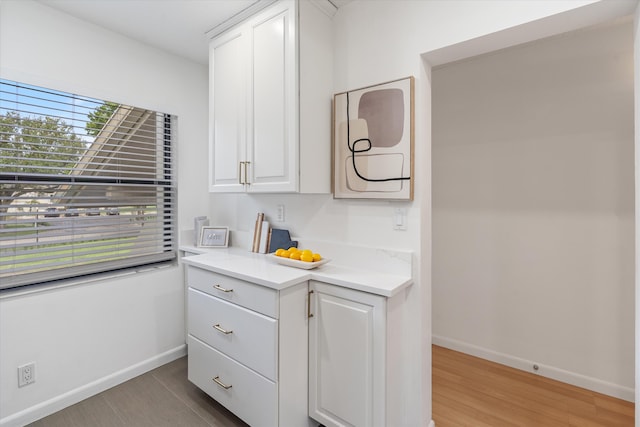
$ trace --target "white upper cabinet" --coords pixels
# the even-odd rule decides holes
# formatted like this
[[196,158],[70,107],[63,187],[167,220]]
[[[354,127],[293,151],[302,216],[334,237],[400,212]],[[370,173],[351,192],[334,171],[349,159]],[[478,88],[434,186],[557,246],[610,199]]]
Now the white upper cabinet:
[[247,51],[248,36],[239,28],[231,31],[212,42],[210,49],[210,130],[210,182],[211,190],[224,191],[243,191],[244,187],[242,183],[244,179],[240,165],[246,158],[246,106],[248,70],[247,64],[248,60],[242,52]]
[[330,185],[332,70],[331,19],[307,0],[281,0],[235,27],[212,39],[210,49],[210,192],[280,192],[331,193]]

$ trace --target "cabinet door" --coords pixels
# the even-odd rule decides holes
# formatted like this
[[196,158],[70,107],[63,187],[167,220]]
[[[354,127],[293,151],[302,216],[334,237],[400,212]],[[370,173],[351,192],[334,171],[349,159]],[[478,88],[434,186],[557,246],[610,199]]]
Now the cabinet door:
[[250,183],[247,190],[253,192],[293,192],[298,190],[298,83],[296,49],[297,44],[295,3],[291,0],[278,3],[250,21],[252,78],[249,117],[249,135],[248,151]]
[[374,295],[312,281],[310,281],[310,309],[313,316],[309,320],[309,416],[326,426],[385,426],[385,316],[385,298]]
[[244,163],[246,156],[246,108],[247,66],[248,34],[245,27],[239,27],[212,41],[210,48],[210,109],[209,132],[210,147],[209,154],[210,192],[244,192]]

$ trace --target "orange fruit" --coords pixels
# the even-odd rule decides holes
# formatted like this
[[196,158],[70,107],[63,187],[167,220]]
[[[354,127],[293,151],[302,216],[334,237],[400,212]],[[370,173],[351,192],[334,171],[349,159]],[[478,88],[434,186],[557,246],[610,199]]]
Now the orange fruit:
[[300,260],[301,255],[302,254],[298,251],[294,252],[291,252],[289,256],[290,259],[296,260]]
[[320,254],[316,253],[315,253],[311,256],[313,257],[313,261],[316,262],[322,260],[322,256]]
[[313,262],[313,255],[308,253],[303,252],[300,257],[300,260],[306,262]]

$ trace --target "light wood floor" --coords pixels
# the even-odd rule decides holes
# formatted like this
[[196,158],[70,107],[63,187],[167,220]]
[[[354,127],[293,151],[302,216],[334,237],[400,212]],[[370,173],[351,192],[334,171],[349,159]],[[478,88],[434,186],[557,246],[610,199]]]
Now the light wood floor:
[[461,426],[478,427],[525,426],[545,427],[549,426],[578,427],[634,427],[634,404],[539,376],[433,345],[432,377],[433,389],[433,417],[437,427],[457,427]]
[[[437,427],[499,427],[503,426],[540,427],[552,426],[575,427],[634,427],[634,404],[547,379],[433,345],[433,416]],[[244,423],[188,381],[186,357],[177,360],[31,424],[32,427],[175,427],[247,427]]]

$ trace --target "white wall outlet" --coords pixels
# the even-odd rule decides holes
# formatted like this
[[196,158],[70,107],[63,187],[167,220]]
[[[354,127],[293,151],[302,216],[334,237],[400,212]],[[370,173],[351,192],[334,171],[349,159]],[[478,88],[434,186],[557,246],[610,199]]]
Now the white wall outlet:
[[35,361],[18,367],[18,386],[23,387],[27,385],[35,382]]
[[277,207],[277,212],[276,221],[279,222],[284,222],[285,218],[285,208],[284,204],[278,204]]

